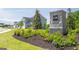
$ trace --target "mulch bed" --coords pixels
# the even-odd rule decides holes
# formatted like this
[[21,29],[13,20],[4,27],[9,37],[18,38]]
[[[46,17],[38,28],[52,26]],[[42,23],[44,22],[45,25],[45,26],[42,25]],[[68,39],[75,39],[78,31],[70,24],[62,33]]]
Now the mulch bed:
[[17,38],[19,40],[32,44],[36,46],[42,47],[43,48],[52,50],[56,50],[56,49],[53,45],[53,44],[42,39],[45,39],[40,36],[33,36],[28,38],[20,37],[22,36],[17,36],[13,35],[13,37]]
[[[40,36],[34,36],[27,38],[26,38],[19,36],[13,35],[13,37],[17,38],[17,39],[31,44],[37,46],[47,49],[52,50],[62,50],[58,48],[57,48],[50,42],[43,40],[45,39]],[[75,48],[73,47],[67,47],[63,50],[73,50]]]

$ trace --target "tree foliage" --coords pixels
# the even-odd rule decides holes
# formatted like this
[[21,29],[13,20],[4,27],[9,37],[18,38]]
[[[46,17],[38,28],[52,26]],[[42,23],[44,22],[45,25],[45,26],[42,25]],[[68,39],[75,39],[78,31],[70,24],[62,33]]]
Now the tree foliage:
[[79,11],[74,11],[76,12],[73,12],[75,23],[75,28],[78,29],[79,29]]
[[38,10],[37,9],[34,17],[33,24],[34,29],[42,29],[42,27],[40,15]]
[[23,21],[20,21],[18,24],[19,27],[21,28],[23,25]]
[[67,26],[68,30],[74,30],[75,28],[75,19],[71,11],[71,9],[67,10],[69,11],[67,19]]

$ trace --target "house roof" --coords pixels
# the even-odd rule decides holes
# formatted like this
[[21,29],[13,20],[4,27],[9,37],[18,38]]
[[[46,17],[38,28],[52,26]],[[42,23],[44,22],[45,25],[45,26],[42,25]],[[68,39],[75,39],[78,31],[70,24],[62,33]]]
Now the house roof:
[[[23,17],[22,20],[25,21],[25,20],[29,21],[33,21],[35,15],[32,17]],[[45,20],[47,20],[45,17],[40,14],[40,18],[41,17]]]
[[31,21],[31,18],[27,17],[23,17],[22,20],[24,21],[28,20],[26,21]]

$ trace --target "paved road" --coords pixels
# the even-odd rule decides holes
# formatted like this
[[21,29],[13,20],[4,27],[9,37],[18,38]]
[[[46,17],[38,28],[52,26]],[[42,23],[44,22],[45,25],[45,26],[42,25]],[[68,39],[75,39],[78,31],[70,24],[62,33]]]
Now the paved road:
[[4,33],[12,30],[10,29],[4,28],[0,28],[0,33]]

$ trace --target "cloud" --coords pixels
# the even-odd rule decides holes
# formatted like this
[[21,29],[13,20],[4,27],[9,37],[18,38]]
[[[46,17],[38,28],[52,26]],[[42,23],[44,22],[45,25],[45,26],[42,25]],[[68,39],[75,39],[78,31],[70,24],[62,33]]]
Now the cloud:
[[[23,18],[21,17],[33,17],[35,13],[35,10],[37,9],[33,8],[0,8],[0,24],[1,22],[6,23],[13,24],[14,21],[19,21]],[[47,19],[47,23],[50,23],[50,14],[49,13],[54,11],[63,9],[63,10],[67,11],[67,8],[38,8],[41,14],[42,15]],[[71,10],[76,10],[75,9],[73,9]],[[79,9],[76,9],[77,10],[79,10]]]
[[14,14],[4,9],[0,9],[0,23],[13,24],[13,22],[18,21],[19,21],[16,16],[16,14]]
[[18,22],[20,20],[9,19],[5,18],[1,19],[0,17],[0,23],[10,24],[13,25],[16,20]]
[[11,18],[15,15],[3,9],[0,9],[0,18]]

